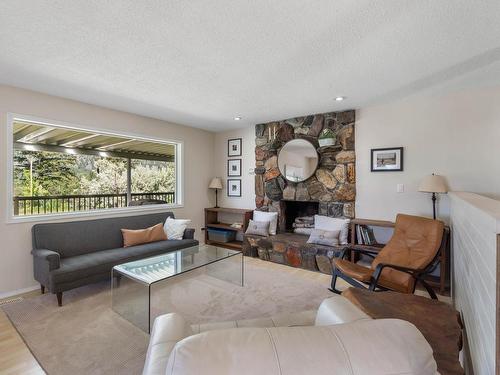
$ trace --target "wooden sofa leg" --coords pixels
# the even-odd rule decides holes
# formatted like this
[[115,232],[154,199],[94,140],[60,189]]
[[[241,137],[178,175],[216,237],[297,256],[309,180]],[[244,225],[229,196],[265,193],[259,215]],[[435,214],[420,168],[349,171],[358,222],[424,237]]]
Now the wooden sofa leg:
[[62,306],[62,294],[64,293],[60,292],[58,292],[56,293],[58,304],[58,306]]
[[44,294],[45,292],[45,286],[44,285],[40,285],[41,294]]

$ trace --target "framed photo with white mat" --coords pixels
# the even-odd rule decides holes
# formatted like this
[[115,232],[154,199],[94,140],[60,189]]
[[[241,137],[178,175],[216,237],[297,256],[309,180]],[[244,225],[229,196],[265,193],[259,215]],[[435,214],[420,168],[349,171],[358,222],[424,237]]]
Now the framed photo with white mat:
[[240,177],[241,173],[242,159],[229,159],[227,162],[227,173],[228,177]]
[[241,179],[228,179],[227,182],[227,193],[228,197],[241,197]]
[[387,148],[371,149],[371,172],[390,172],[403,171],[403,147],[396,147],[392,148]]

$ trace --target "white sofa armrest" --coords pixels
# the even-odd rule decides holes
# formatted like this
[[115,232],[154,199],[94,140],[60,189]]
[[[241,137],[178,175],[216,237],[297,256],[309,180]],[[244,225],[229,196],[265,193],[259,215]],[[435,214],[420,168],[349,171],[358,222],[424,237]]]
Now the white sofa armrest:
[[172,313],[159,316],[155,319],[144,366],[143,375],[164,375],[167,363],[171,352],[177,342],[193,334],[193,332],[182,316],[176,313]]
[[324,300],[321,304],[316,315],[315,326],[319,326],[339,324],[343,324],[365,319],[371,319],[370,317],[344,297],[337,295]]

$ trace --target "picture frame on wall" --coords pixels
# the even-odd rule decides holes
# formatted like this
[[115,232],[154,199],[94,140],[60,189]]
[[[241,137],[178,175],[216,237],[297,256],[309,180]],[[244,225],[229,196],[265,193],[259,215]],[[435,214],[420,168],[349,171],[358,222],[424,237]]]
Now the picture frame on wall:
[[242,161],[242,159],[229,159],[227,162],[227,175],[230,177],[240,177],[241,175]]
[[241,179],[228,179],[227,182],[227,193],[228,197],[241,197]]
[[371,149],[371,172],[392,172],[403,171],[403,147],[394,147],[390,148],[385,148]]
[[242,156],[242,138],[237,138],[233,139],[229,139],[228,142],[228,151],[227,156],[229,157]]

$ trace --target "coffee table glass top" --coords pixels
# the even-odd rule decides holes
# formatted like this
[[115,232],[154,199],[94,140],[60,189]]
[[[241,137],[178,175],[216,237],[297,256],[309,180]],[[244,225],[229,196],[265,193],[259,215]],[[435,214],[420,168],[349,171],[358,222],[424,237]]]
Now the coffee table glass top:
[[187,248],[156,256],[126,263],[115,266],[113,270],[146,284],[151,284],[194,269],[208,265],[215,262],[241,254],[241,251],[222,248],[210,245],[199,245],[193,247]]

